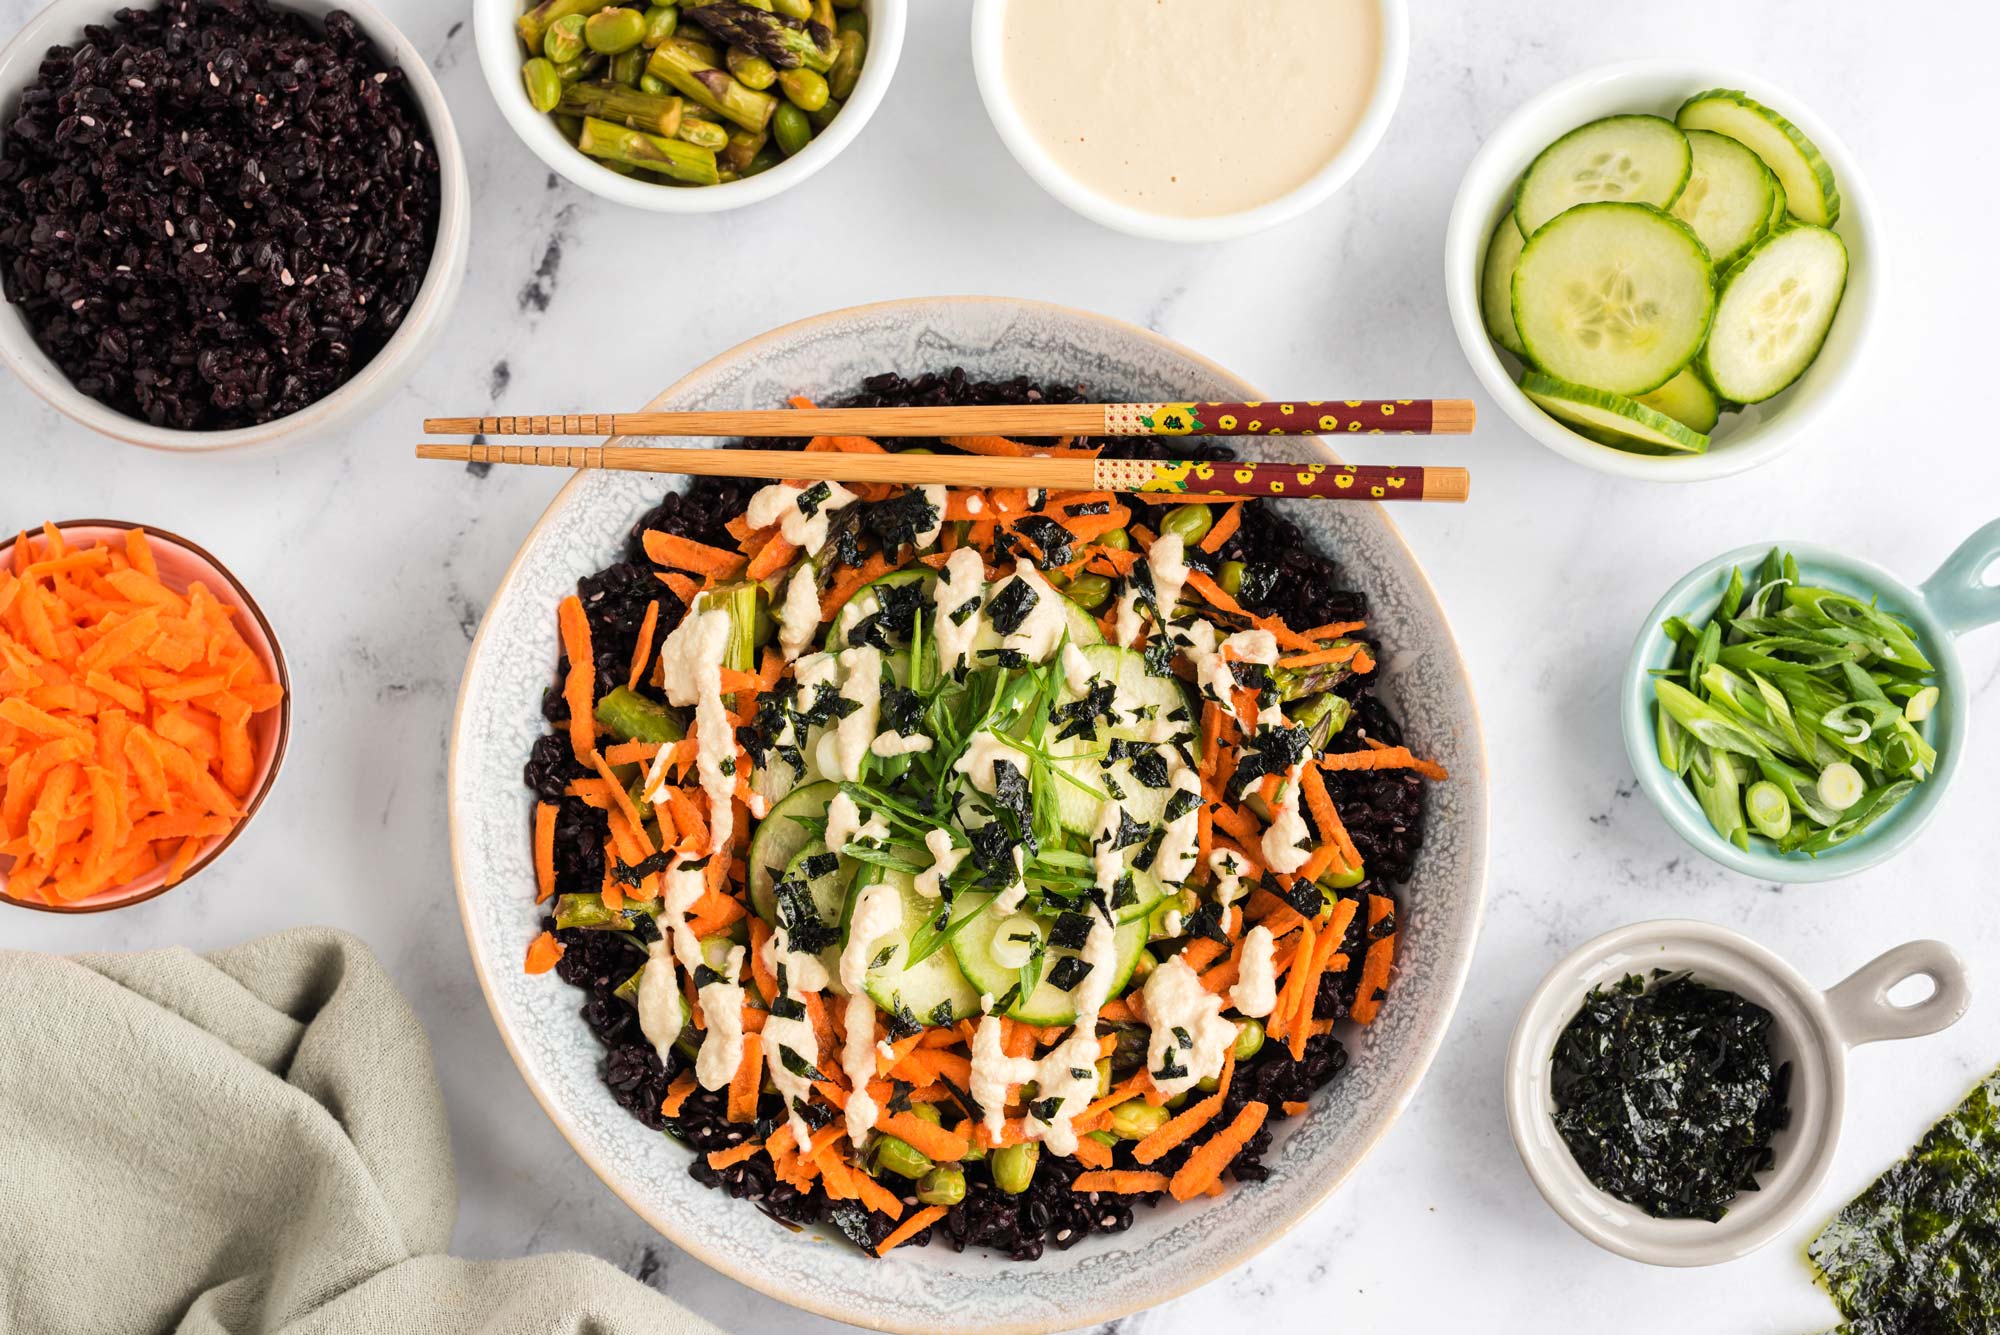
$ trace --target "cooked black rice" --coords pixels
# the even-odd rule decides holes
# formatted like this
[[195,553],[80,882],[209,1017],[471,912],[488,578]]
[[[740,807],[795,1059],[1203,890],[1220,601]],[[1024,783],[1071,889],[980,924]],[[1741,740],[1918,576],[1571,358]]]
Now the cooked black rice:
[[[566,949],[557,974],[587,994],[581,1015],[606,1051],[603,1077],[615,1100],[646,1126],[672,1134],[696,1151],[689,1175],[795,1227],[830,1224],[871,1247],[895,1226],[888,1218],[778,1182],[762,1155],[717,1171],[703,1156],[774,1128],[784,1114],[777,1095],[763,1094],[754,1124],[728,1122],[725,1091],[694,1091],[674,1119],[659,1110],[674,1077],[693,1063],[677,1048],[662,1059],[639,1031],[634,1010],[613,992],[643,961],[643,948],[625,934],[570,929],[555,933]],[[1093,1233],[1119,1233],[1133,1224],[1135,1207],[1157,1203],[1161,1196],[1076,1193],[1070,1186],[1081,1164],[1044,1154],[1026,1193],[1001,1193],[982,1163],[967,1164],[967,1195],[941,1221],[904,1245],[942,1240],[956,1250],[983,1248],[1026,1262],[1052,1247],[1065,1250]],[[592,629],[600,680],[626,669],[647,602],[660,600],[662,634],[686,611],[652,575],[641,535],[653,528],[723,547],[733,542],[724,525],[745,510],[758,480],[699,478],[640,517],[630,532],[620,562],[580,582],[579,593]],[[1266,506],[1252,506],[1219,558],[1272,566],[1277,573],[1253,607],[1299,627],[1366,618],[1366,596],[1341,588],[1338,561],[1309,547],[1299,529]],[[1328,787],[1371,874],[1356,892],[1389,895],[1408,880],[1423,836],[1424,804],[1420,780],[1406,771],[1330,773]],[[1224,1122],[1254,1098],[1268,1104],[1270,1120],[1233,1160],[1227,1174],[1238,1182],[1263,1181],[1270,1173],[1263,1161],[1286,1103],[1304,1103],[1345,1068],[1349,1054],[1332,1033],[1309,1038],[1300,1061],[1275,1041],[1238,1067],[1221,1115]],[[602,883],[604,814],[561,794],[569,780],[582,774],[560,729],[567,716],[559,689],[550,689],[542,711],[556,729],[537,743],[526,769],[527,782],[543,799],[560,801],[557,831],[557,889],[592,892]],[[847,406],[902,406],[1086,401],[1081,387],[1041,387],[1024,378],[982,383],[956,369],[907,378],[893,372],[869,378]],[[1341,687],[1355,706],[1341,744],[1357,747],[1365,737],[1399,745],[1402,730],[1361,676]],[[1345,947],[1351,967],[1324,977],[1313,1008],[1316,1019],[1340,1019],[1354,1004],[1367,928],[1356,920]],[[1129,457],[1166,457],[1168,452],[1151,439],[1109,441],[1106,453]],[[1173,452],[1213,461],[1236,457],[1224,444],[1178,443]],[[1185,1145],[1149,1167],[1172,1174],[1193,1149]],[[1114,1148],[1114,1167],[1137,1168],[1129,1141]],[[885,1183],[915,1209],[914,1191],[891,1176]],[[801,440],[745,442],[759,448],[797,448]]]
[[350,15],[336,9],[320,24],[260,0],[167,0],[154,9],[119,9],[112,26],[88,25],[79,45],[51,47],[5,130],[0,152],[0,266],[6,298],[21,308],[41,348],[85,395],[160,427],[207,430],[251,425],[302,409],[333,392],[375,356],[406,316],[428,270],[437,225],[440,191],[437,154],[397,67],[386,65]]

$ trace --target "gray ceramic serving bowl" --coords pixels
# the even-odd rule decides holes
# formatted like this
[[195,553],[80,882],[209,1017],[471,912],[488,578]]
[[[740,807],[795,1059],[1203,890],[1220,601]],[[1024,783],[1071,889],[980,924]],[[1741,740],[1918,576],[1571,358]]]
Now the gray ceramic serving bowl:
[[[450,755],[449,800],[458,897],[476,969],[503,1038],[536,1098],[584,1160],[633,1209],[688,1253],[772,1297],[832,1318],[892,1331],[1041,1332],[1106,1321],[1179,1295],[1236,1267],[1298,1223],[1347,1177],[1407,1105],[1443,1039],[1471,958],[1483,900],[1489,818],[1486,767],[1476,709],[1460,654],[1426,578],[1388,518],[1376,504],[1279,503],[1368,595],[1385,646],[1384,695],[1405,724],[1411,745],[1449,768],[1452,778],[1429,789],[1428,836],[1409,885],[1392,1000],[1368,1032],[1347,1035],[1354,1061],[1300,1119],[1285,1121],[1266,1160],[1273,1177],[1209,1200],[1146,1211],[1130,1231],[1050,1253],[1033,1266],[939,1246],[901,1251],[881,1263],[815,1232],[792,1234],[745,1203],[702,1188],[687,1175],[690,1151],[638,1123],[614,1103],[599,1079],[600,1048],[579,1019],[576,993],[553,979],[522,974],[523,949],[538,928],[529,840],[531,799],[520,766],[543,726],[538,701],[557,664],[555,606],[580,577],[612,561],[634,519],[673,482],[645,475],[594,471],[573,477],[526,539],[489,607],[462,682]],[[681,410],[773,405],[799,393],[830,400],[877,371],[963,368],[984,378],[1024,373],[1046,382],[1081,383],[1103,398],[1264,398],[1252,386],[1186,349],[1134,326],[1054,306],[1002,299],[927,299],[854,308],[788,326],[732,350],[690,373],[649,406]],[[1322,445],[1267,439],[1258,449],[1306,462],[1326,458]]]
[[[1706,1266],[1747,1255],[1777,1236],[1808,1208],[1831,1167],[1844,1114],[1847,1052],[1865,1043],[1930,1035],[1957,1022],[1971,1002],[1965,964],[1950,946],[1925,939],[1893,947],[1823,992],[1781,958],[1740,933],[1708,923],[1670,920],[1633,924],[1589,941],[1557,964],[1535,989],[1514,1031],[1506,1066],[1505,1100],[1510,1128],[1528,1174],[1547,1203],[1585,1238],[1619,1255],[1659,1266]],[[1790,1124],[1773,1139],[1774,1167],[1758,1177],[1759,1190],[1739,1195],[1722,1220],[1657,1219],[1595,1187],[1581,1170],[1554,1126],[1551,1058],[1556,1041],[1592,989],[1657,969],[1691,972],[1695,981],[1736,992],[1772,1012],[1772,1056],[1791,1065]],[[1889,992],[1915,977],[1931,980],[1931,995],[1905,1005],[1890,1001]]]

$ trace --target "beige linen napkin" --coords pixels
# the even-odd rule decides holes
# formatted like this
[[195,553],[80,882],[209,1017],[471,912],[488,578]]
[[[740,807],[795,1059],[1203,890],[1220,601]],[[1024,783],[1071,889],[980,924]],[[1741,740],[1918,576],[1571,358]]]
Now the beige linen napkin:
[[68,958],[0,951],[0,1331],[56,1335],[173,1331],[196,1335],[517,1335],[708,1335],[716,1328],[599,1260],[570,1254],[481,1263],[446,1257],[457,1201],[446,1123],[427,1042],[412,1012],[362,943],[334,930],[306,927],[201,957],[184,949]]

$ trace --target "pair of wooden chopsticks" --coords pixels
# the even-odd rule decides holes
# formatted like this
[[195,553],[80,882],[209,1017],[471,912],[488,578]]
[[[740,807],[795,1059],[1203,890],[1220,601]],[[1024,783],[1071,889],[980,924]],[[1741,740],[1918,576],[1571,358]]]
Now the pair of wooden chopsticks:
[[[841,482],[1104,491],[1186,496],[1465,501],[1470,475],[1464,468],[1096,458],[1052,448],[1009,456],[498,444],[444,445],[418,445],[418,458],[465,462]],[[1475,406],[1467,400],[1299,400],[1250,403],[1211,402],[1012,405],[892,408],[434,418],[424,424],[434,434],[791,437],[801,436],[989,438],[1011,436],[1431,435],[1469,433]]]

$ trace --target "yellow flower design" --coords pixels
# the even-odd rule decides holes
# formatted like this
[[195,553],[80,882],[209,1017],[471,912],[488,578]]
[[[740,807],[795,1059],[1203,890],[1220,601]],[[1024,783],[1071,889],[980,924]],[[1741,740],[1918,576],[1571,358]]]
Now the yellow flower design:
[[1224,431],[1233,431],[1238,423],[1238,419],[1232,414],[1224,414],[1218,418],[1218,426]]
[[1212,464],[1204,462],[1196,465],[1193,470],[1193,476],[1203,480],[1208,480],[1214,476],[1214,469]]
[[1246,484],[1252,481],[1255,476],[1254,469],[1249,467],[1240,467],[1234,470],[1233,476],[1237,482]]

